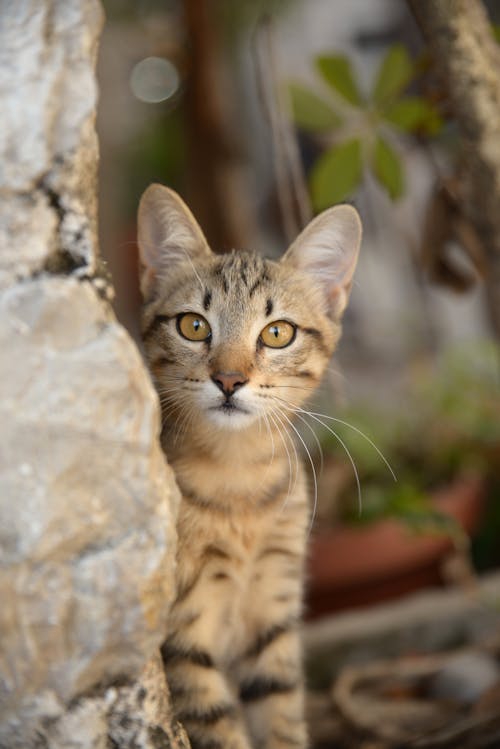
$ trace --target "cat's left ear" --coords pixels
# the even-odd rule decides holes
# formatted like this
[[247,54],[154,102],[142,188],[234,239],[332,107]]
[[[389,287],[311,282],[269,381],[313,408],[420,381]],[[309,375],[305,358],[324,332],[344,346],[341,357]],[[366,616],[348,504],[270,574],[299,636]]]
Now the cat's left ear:
[[295,240],[282,258],[282,262],[290,264],[313,278],[323,289],[328,311],[332,318],[339,320],[347,304],[360,247],[362,234],[362,224],[356,209],[349,205],[342,204],[328,209],[313,219]]

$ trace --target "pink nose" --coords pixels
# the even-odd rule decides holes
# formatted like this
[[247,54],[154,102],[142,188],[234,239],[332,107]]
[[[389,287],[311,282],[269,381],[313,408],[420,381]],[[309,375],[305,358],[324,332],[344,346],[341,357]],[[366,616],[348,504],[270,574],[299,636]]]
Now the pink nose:
[[242,372],[217,372],[211,376],[211,378],[218,388],[223,392],[226,397],[230,397],[238,389],[245,385],[248,380]]

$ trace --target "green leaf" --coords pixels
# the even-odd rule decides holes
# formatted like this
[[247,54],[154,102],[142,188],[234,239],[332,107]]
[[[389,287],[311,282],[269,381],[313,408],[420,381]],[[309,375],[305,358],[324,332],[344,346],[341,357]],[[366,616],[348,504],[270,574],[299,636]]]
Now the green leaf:
[[401,129],[408,132],[421,131],[426,134],[433,135],[437,133],[442,127],[442,120],[438,112],[431,104],[421,97],[417,96],[410,96],[399,100],[387,107],[383,113],[383,117],[392,124]]
[[292,111],[294,121],[298,127],[315,132],[329,131],[338,127],[341,123],[341,119],[331,107],[316,94],[308,89],[298,84],[290,84],[289,89]]
[[345,56],[319,56],[316,60],[317,68],[327,83],[345,99],[351,104],[359,106],[362,102],[360,94],[351,69],[350,62]]
[[333,147],[321,156],[317,161],[311,173],[311,186],[312,198],[315,209],[319,211],[348,197],[355,189],[359,183],[362,173],[361,144],[359,138]]
[[414,66],[405,47],[400,44],[394,44],[388,51],[382,61],[378,72],[373,92],[373,101],[379,105],[398,96],[408,84],[414,75]]
[[375,175],[380,183],[387,191],[392,200],[396,200],[401,197],[404,191],[404,183],[403,168],[399,157],[384,139],[378,137],[376,141],[373,153],[373,170]]
[[492,25],[492,30],[494,38],[497,43],[500,43],[500,24],[495,23],[493,24]]

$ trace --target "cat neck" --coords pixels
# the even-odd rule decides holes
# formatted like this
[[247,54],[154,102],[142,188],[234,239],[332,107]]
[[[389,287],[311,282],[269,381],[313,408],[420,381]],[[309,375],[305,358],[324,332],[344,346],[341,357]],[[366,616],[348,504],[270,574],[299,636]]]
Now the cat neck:
[[195,460],[202,456],[208,458],[216,464],[253,464],[270,460],[271,456],[278,457],[293,451],[291,436],[287,433],[279,432],[274,424],[254,423],[243,429],[224,429],[199,421],[178,431],[174,423],[170,428],[168,422],[162,432],[162,445],[171,463],[181,458],[190,458]]
[[[198,422],[195,427],[189,427],[182,433],[175,433],[174,428],[165,428],[162,435],[162,443],[168,459],[174,469],[182,490],[209,497],[218,496],[245,496],[251,485],[254,494],[266,495],[272,487],[293,481],[299,469],[298,451],[289,434],[281,433],[275,428],[257,423],[240,430],[223,430]],[[255,481],[257,475],[259,482]]]

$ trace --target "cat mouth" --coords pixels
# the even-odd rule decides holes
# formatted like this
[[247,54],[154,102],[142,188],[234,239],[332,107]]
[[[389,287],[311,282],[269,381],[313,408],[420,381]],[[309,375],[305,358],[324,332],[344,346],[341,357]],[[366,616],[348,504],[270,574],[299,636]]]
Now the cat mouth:
[[235,403],[231,400],[225,400],[217,406],[213,406],[210,410],[228,414],[235,413],[240,413],[249,414],[250,412]]
[[239,430],[245,428],[255,421],[256,415],[252,408],[247,408],[247,404],[242,405],[237,401],[229,398],[227,399],[221,399],[213,405],[207,409],[207,415],[212,423],[216,426],[224,430]]

